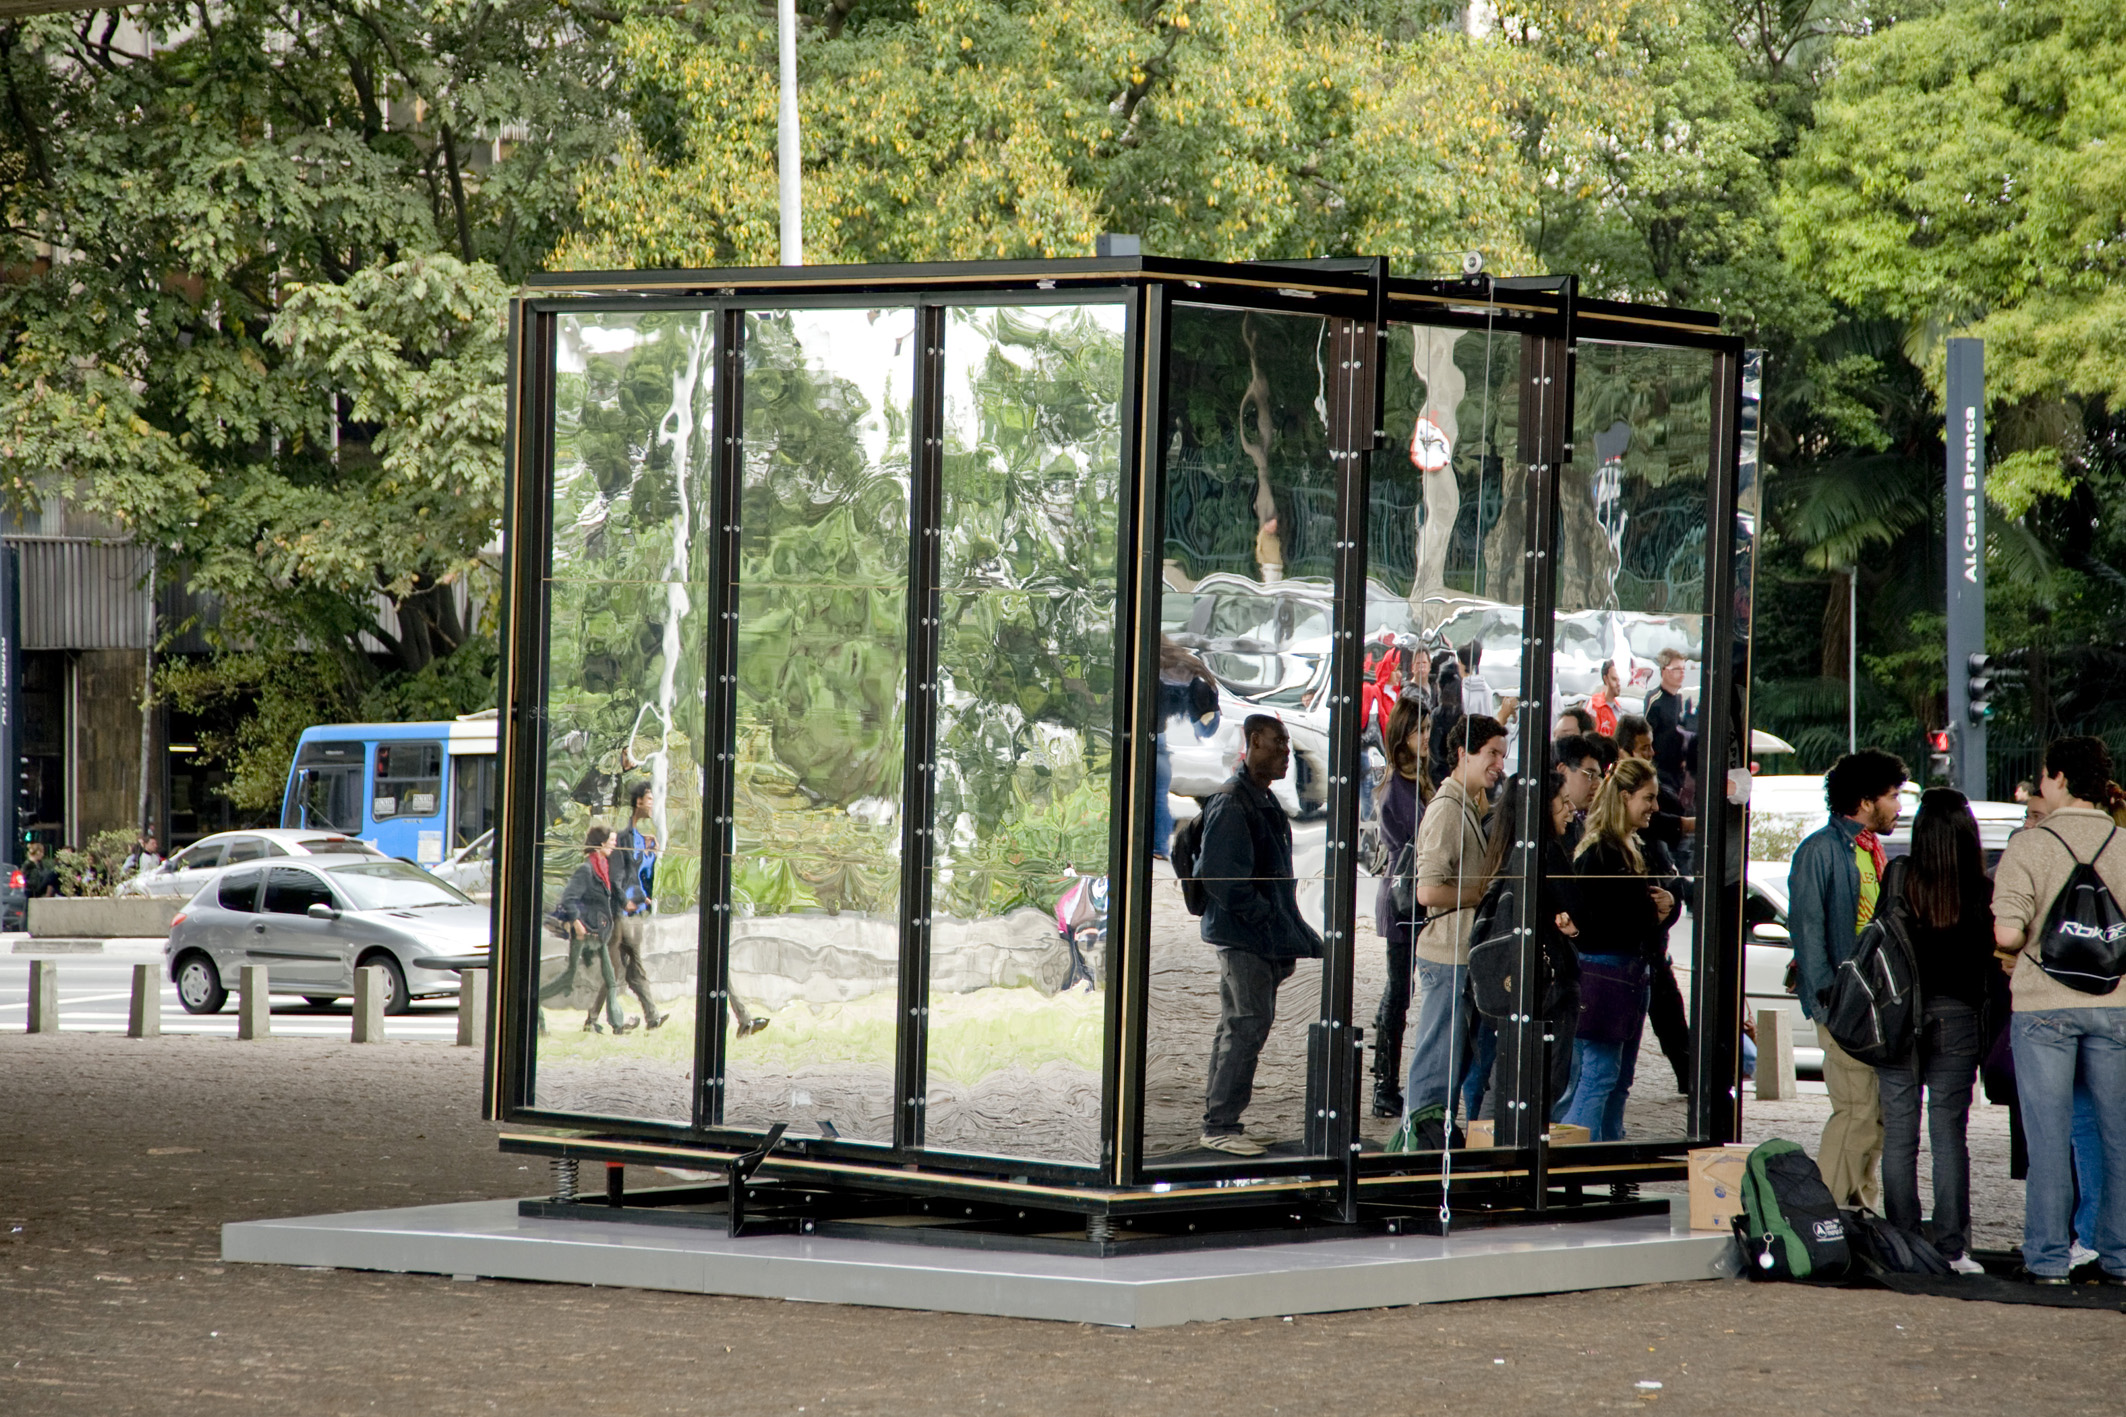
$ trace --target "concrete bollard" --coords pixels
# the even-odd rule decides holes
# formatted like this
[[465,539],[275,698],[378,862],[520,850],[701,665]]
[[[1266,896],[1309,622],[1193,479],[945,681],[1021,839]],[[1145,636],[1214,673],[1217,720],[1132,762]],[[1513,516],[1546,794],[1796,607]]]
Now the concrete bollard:
[[1798,1096],[1792,1015],[1788,1010],[1766,1007],[1756,1012],[1756,1037],[1758,1056],[1755,1077],[1755,1095],[1758,1101],[1794,1100]]
[[487,1028],[489,971],[481,969],[462,970],[456,1045],[463,1047],[483,1047]]
[[374,965],[357,968],[354,972],[354,994],[352,1016],[352,1043],[384,1042],[384,1007],[386,987],[384,969]]
[[157,964],[140,961],[132,966],[132,989],[127,1032],[129,1037],[142,1038],[160,1036],[161,972]]
[[27,1033],[56,1033],[59,1029],[56,960],[32,960],[29,967],[29,983]]
[[238,1036],[240,1040],[263,1039],[271,1035],[267,966],[244,963],[239,968],[239,995]]

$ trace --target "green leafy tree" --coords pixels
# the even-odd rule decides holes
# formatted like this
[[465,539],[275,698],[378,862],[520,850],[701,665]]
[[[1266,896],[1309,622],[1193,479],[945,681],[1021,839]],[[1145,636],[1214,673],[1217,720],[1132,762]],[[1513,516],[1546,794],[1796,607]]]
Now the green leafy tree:
[[[503,312],[510,280],[536,266],[573,217],[573,172],[612,141],[604,96],[611,60],[586,25],[532,0],[460,0],[419,8],[332,0],[297,11],[255,0],[198,3],[114,11],[0,21],[0,199],[9,247],[0,298],[0,490],[17,508],[64,495],[159,549],[165,572],[219,597],[226,692],[186,677],[186,693],[280,692],[244,655],[310,654],[322,688],[300,706],[333,717],[392,701],[468,709],[492,701],[492,630],[477,620],[497,524],[501,469]],[[264,806],[271,764],[235,761],[240,806]],[[230,746],[285,764],[287,744],[278,733]],[[263,720],[286,725],[295,717],[267,706]]]

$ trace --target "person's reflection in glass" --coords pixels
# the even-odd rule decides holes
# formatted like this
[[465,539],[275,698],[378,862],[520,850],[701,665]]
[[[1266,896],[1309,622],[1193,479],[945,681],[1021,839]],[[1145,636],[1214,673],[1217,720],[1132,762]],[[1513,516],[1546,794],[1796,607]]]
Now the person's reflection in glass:
[[1214,737],[1221,723],[1216,678],[1201,658],[1163,634],[1160,638],[1158,709],[1159,730],[1156,736],[1152,855],[1157,859],[1167,859],[1174,825],[1169,798],[1172,779],[1172,767],[1167,734],[1176,720],[1186,720],[1198,739]]
[[1580,932],[1575,940],[1581,969],[1581,1010],[1576,1030],[1577,1082],[1566,1122],[1587,1128],[1595,1142],[1622,1140],[1625,1103],[1632,1085],[1647,1008],[1647,955],[1659,938],[1665,950],[1665,922],[1675,907],[1674,895],[1650,878],[1642,835],[1658,806],[1658,783],[1654,768],[1640,759],[1623,758],[1595,796],[1574,860]]
[[1268,788],[1290,770],[1291,750],[1286,726],[1272,715],[1253,714],[1244,721],[1245,757],[1241,767],[1206,807],[1195,873],[1207,898],[1199,929],[1204,940],[1217,948],[1220,1015],[1211,1053],[1201,1147],[1240,1156],[1261,1156],[1267,1147],[1245,1135],[1241,1116],[1251,1102],[1256,1064],[1274,1022],[1278,988],[1293,974],[1298,958],[1320,958],[1323,939],[1304,919],[1298,903],[1290,824]]
[[1383,1118],[1400,1117],[1404,1110],[1401,1058],[1411,994],[1415,932],[1425,913],[1415,900],[1415,842],[1429,793],[1423,777],[1425,722],[1422,702],[1406,696],[1391,709],[1386,731],[1387,767],[1374,796],[1380,824],[1382,858],[1388,863],[1377,888],[1375,920],[1387,954],[1387,980],[1374,1017],[1372,1115]]
[[[1681,804],[1662,786],[1658,787],[1656,811],[1642,834],[1649,859],[1649,870],[1656,878],[1671,877],[1679,905],[1664,922],[1659,953],[1649,954],[1649,1020],[1664,1055],[1675,1074],[1677,1092],[1689,1094],[1691,1073],[1691,1042],[1688,1012],[1667,951],[1667,931],[1684,908],[1695,907],[1694,882],[1680,867],[1696,831],[1696,817],[1682,815]],[[1628,756],[1655,766],[1658,777],[1653,731],[1642,717],[1627,714],[1620,719],[1619,739]]]

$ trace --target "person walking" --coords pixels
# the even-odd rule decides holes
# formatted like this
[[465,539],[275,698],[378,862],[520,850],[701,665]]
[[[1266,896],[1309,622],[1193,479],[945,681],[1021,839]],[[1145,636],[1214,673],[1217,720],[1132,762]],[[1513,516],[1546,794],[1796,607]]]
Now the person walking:
[[1414,883],[1414,843],[1426,808],[1420,790],[1425,728],[1421,703],[1409,697],[1398,701],[1390,714],[1386,739],[1388,766],[1376,796],[1383,855],[1389,865],[1376,892],[1376,925],[1387,953],[1387,980],[1374,1018],[1371,1113],[1377,1117],[1400,1117],[1404,1110],[1402,1051],[1411,994],[1416,929],[1425,913],[1407,890],[1405,906],[1396,905],[1397,875]]
[[1632,1085],[1648,1002],[1647,957],[1675,908],[1674,894],[1651,880],[1642,835],[1658,804],[1656,769],[1640,759],[1624,758],[1596,792],[1574,860],[1580,975],[1580,1011],[1576,1032],[1577,1080],[1566,1122],[1588,1128],[1593,1141],[1612,1141],[1624,1138],[1624,1108]]
[[1212,737],[1219,725],[1219,705],[1215,679],[1201,658],[1163,634],[1160,640],[1158,708],[1160,726],[1155,741],[1152,834],[1152,853],[1155,859],[1166,860],[1174,825],[1169,798],[1173,772],[1167,733],[1175,720],[1185,719],[1198,739]]
[[2053,905],[2079,865],[2090,865],[2115,902],[2126,903],[2126,841],[2108,813],[2112,762],[2104,742],[2092,737],[2065,737],[2047,747],[2037,790],[2046,807],[2040,824],[2012,837],[1996,868],[1993,907],[1996,952],[2010,975],[2012,1006],[2010,1031],[2020,1114],[2028,1152],[2023,1263],[2029,1278],[2046,1286],[2069,1283],[2075,1190],[2072,1134],[2076,1082],[2086,1086],[2101,1166],[2100,1197],[2090,1235],[2103,1283],[2126,1285],[2126,987],[2085,993],[2051,976],[2040,965],[2041,943]]
[[1487,842],[1482,826],[1490,792],[1503,774],[1507,733],[1498,721],[1485,715],[1464,715],[1457,726],[1451,769],[1437,787],[1417,834],[1415,903],[1427,913],[1415,945],[1419,1016],[1407,1081],[1408,1134],[1416,1150],[1444,1148],[1452,1137],[1451,1111],[1476,1015],[1467,992],[1468,935],[1487,882],[1482,870]]
[[1272,715],[1252,714],[1243,721],[1245,755],[1241,767],[1206,807],[1195,870],[1207,900],[1200,924],[1201,938],[1217,948],[1220,1014],[1209,1063],[1201,1147],[1240,1156],[1262,1156],[1268,1148],[1245,1135],[1242,1115],[1250,1102],[1258,1057],[1273,1025],[1279,986],[1294,973],[1298,959],[1321,957],[1323,939],[1303,918],[1298,904],[1290,825],[1268,788],[1289,771],[1291,752],[1285,724]]
[[1992,884],[1986,876],[1977,823],[1962,792],[1934,787],[1922,795],[1898,901],[1915,960],[1922,1018],[1916,1045],[1904,1059],[1876,1067],[1883,1129],[1882,1184],[1887,1221],[1915,1235],[1921,1231],[1918,1156],[1922,1092],[1932,1159],[1932,1241],[1958,1273],[1981,1274],[1984,1268],[1968,1256],[1971,1221],[1967,1121],[1980,1054],[1993,943]]
[[1859,932],[1874,917],[1887,860],[1880,838],[1895,828],[1901,808],[1899,791],[1909,776],[1901,759],[1877,748],[1839,757],[1825,777],[1830,822],[1798,844],[1789,873],[1789,929],[1799,975],[1799,1001],[1805,1015],[1817,1023],[1832,1111],[1820,1138],[1817,1163],[1831,1195],[1841,1205],[1880,1209],[1876,1169],[1883,1145],[1879,1084],[1875,1069],[1850,1057],[1823,1026],[1836,968],[1853,955]]
[[[653,784],[644,780],[635,784],[629,791],[630,824],[617,834],[612,874],[621,899],[613,940],[616,970],[642,1005],[645,1031],[658,1029],[670,1016],[657,1010],[650,993],[643,958],[645,936],[655,904],[655,874],[659,847],[653,831],[656,800]],[[595,1016],[606,1003],[605,992],[613,986],[609,983],[601,985],[600,996],[593,1001],[590,1012]]]
[[600,1008],[606,1009],[613,1033],[628,1033],[642,1021],[631,1016],[624,1017],[617,988],[611,944],[616,933],[623,899],[620,886],[613,876],[611,860],[617,843],[610,830],[595,824],[586,831],[585,858],[568,883],[553,915],[569,929],[572,949],[581,950],[585,962],[598,964],[603,983],[582,1025],[585,1032],[604,1032],[597,1019]]

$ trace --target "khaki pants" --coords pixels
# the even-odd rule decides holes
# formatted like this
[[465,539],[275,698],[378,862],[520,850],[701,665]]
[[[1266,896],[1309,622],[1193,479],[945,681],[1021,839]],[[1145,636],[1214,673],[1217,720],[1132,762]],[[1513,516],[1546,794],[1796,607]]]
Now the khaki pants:
[[1858,1204],[1880,1211],[1878,1168],[1884,1141],[1877,1072],[1872,1066],[1858,1062],[1839,1047],[1826,1029],[1819,1024],[1816,1034],[1825,1054],[1824,1075],[1833,1111],[1821,1134],[1818,1158],[1819,1170],[1836,1203],[1843,1207]]

